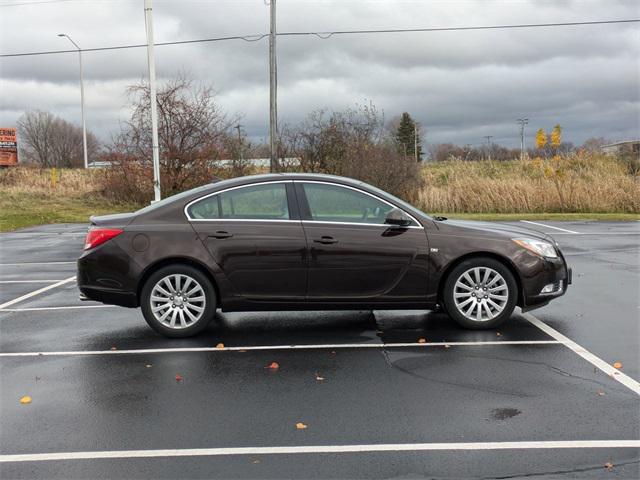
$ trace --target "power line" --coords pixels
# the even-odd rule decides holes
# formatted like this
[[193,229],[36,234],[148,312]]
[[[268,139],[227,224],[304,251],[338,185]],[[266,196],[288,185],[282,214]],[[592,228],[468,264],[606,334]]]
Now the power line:
[[58,3],[74,1],[76,0],[40,0],[42,1],[24,2],[8,3],[4,3],[0,4],[0,7],[25,6],[26,5],[36,5],[43,4]]
[[[330,31],[326,32],[319,31],[295,32],[285,32],[277,33],[277,36],[315,36],[321,39],[327,39],[335,35],[402,33],[454,31],[490,30],[505,29],[519,29],[549,27],[583,26],[613,24],[638,23],[640,19],[623,19],[619,20],[612,20],[572,22],[528,24],[494,25],[488,26],[442,27],[401,29],[357,30]],[[166,42],[155,43],[154,46],[164,46],[212,42],[236,40],[242,40],[248,42],[255,42],[270,36],[268,34],[241,35]],[[76,50],[56,50],[50,51],[29,52],[8,54],[0,54],[0,58],[58,54],[77,52]],[[82,52],[88,52],[127,49],[144,48],[147,44],[131,44],[127,45],[112,46],[83,49]]]

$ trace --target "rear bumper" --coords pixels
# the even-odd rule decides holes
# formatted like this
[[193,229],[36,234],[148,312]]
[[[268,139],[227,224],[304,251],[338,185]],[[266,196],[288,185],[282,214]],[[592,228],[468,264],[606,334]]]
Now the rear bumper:
[[138,300],[136,295],[132,293],[114,290],[100,289],[95,288],[79,287],[80,292],[80,300],[85,301],[95,301],[107,304],[133,308],[138,307]]
[[139,274],[136,264],[123,256],[116,242],[110,241],[89,251],[85,251],[77,261],[77,284],[81,295],[80,299],[127,307],[138,307],[137,291],[134,280]]

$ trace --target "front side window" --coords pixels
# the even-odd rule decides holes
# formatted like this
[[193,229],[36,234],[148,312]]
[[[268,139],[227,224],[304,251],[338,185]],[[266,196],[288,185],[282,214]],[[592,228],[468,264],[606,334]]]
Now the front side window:
[[387,215],[394,207],[371,196],[355,190],[335,185],[316,183],[303,183],[303,186],[311,214],[312,220],[317,221],[374,224],[384,224]]
[[187,211],[190,218],[195,219],[235,219],[258,220],[289,220],[289,214],[285,183],[261,184],[233,189],[206,198],[190,206]]

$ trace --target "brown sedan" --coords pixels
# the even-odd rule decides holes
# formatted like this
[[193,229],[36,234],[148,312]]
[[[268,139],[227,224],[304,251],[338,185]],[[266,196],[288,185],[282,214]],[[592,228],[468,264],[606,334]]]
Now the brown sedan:
[[572,275],[554,239],[533,230],[472,221],[455,221],[427,215],[399,199],[365,183],[341,177],[306,174],[271,174],[225,180],[176,195],[133,213],[92,217],[83,255],[78,260],[78,284],[82,298],[129,307],[141,307],[147,323],[159,333],[174,337],[190,336],[204,330],[218,307],[225,311],[375,309],[433,309],[440,304],[459,325],[474,329],[494,328],[510,317],[516,305],[528,311],[564,294]]

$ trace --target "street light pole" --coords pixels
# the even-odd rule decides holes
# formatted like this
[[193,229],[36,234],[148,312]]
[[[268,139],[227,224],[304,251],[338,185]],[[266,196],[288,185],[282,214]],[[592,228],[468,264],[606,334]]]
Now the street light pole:
[[144,4],[146,32],[149,76],[150,94],[150,108],[152,132],[152,150],[153,168],[154,202],[160,201],[161,197],[160,176],[159,149],[157,112],[156,89],[156,81],[154,49],[152,9],[152,0],[145,0]]
[[74,46],[78,50],[79,56],[80,87],[81,95],[81,113],[82,125],[83,145],[83,149],[84,169],[88,168],[88,159],[87,146],[86,131],[85,110],[84,87],[83,73],[82,52],[81,48],[66,34],[62,33],[57,36],[67,38]]
[[270,25],[269,48],[269,61],[270,83],[270,129],[269,133],[270,137],[270,171],[273,172],[277,170],[277,71],[276,48],[276,0],[270,0]]

